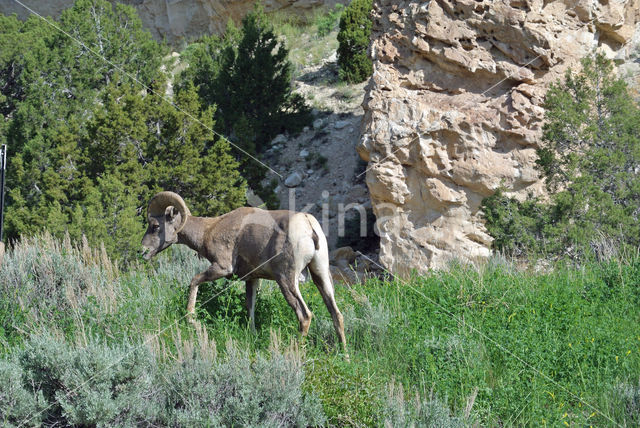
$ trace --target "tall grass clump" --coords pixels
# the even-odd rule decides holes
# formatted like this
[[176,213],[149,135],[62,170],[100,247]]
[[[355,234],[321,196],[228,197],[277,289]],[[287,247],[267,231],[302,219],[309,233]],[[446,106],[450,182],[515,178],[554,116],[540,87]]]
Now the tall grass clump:
[[403,387],[392,382],[389,386],[386,404],[384,410],[385,419],[384,424],[385,428],[402,427],[423,427],[446,428],[461,428],[471,425],[463,418],[450,415],[450,410],[446,403],[435,397],[430,397],[428,400],[421,397],[418,393],[413,397],[406,399]]
[[620,421],[622,426],[640,426],[640,380],[636,380],[631,382],[623,382],[615,386],[612,391],[612,399],[609,408],[611,413],[616,416],[616,419]]
[[103,247],[99,250],[91,249],[85,240],[76,244],[67,239],[60,241],[45,233],[19,241],[7,252],[0,274],[0,345],[0,351],[4,352],[10,345],[18,343],[32,332],[43,331],[56,331],[72,339],[77,333],[88,337],[94,335],[105,336],[111,340],[143,335],[150,330],[157,330],[159,323],[164,325],[179,322],[185,303],[184,290],[194,273],[204,269],[205,264],[194,254],[182,248],[172,249],[158,257],[157,265],[132,265],[127,271],[123,271],[108,257]]
[[39,324],[54,323],[61,329],[71,328],[73,324],[81,318],[81,308],[87,305],[89,296],[93,296],[103,312],[110,312],[115,304],[115,290],[112,283],[119,275],[117,265],[112,263],[103,248],[98,251],[90,249],[85,239],[80,246],[73,246],[67,238],[60,242],[47,233],[31,238],[26,238],[16,243],[6,255],[0,274],[0,314],[2,318],[0,333],[0,339],[7,340],[16,329],[31,331]]
[[166,392],[165,403],[168,410],[168,425],[173,426],[263,426],[267,427],[312,426],[322,425],[325,420],[320,404],[315,396],[303,392],[304,373],[299,353],[294,348],[281,352],[277,339],[273,339],[268,357],[261,354],[253,357],[231,340],[227,343],[225,357],[215,360],[197,357],[186,359],[167,371],[164,386]]
[[[546,266],[543,272],[524,270],[503,258],[496,258],[480,269],[458,263],[445,270],[403,280],[383,277],[347,287],[335,284],[336,301],[344,315],[350,362],[339,353],[332,322],[316,286],[308,281],[299,286],[314,316],[308,336],[301,344],[295,315],[274,282],[262,281],[256,302],[256,334],[248,330],[243,286],[223,280],[202,286],[196,308],[199,325],[196,329],[184,320],[189,280],[208,264],[186,248],[169,248],[152,262],[119,269],[95,250],[45,237],[22,240],[9,249],[0,274],[0,422],[5,425],[18,425],[32,413],[30,426],[57,424],[165,426],[192,425],[247,425],[422,426],[426,424],[494,426],[637,426],[640,362],[640,256],[630,252],[613,253],[599,261]],[[134,403],[146,403],[142,410]]]
[[[354,301],[354,305],[346,305],[342,310],[344,318],[348,320],[345,326],[345,334],[350,337],[350,347],[357,349],[374,349],[384,341],[393,315],[384,303],[372,304],[365,294],[360,294],[352,289],[351,296]],[[337,346],[334,327],[331,318],[326,310],[320,309],[315,314],[314,321],[311,326],[312,334],[310,340],[315,341],[320,344],[325,344],[331,347]]]

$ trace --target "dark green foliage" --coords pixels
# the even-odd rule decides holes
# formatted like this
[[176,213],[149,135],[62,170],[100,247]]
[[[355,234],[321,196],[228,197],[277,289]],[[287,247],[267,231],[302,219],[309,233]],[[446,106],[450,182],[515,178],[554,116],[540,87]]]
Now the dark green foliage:
[[583,70],[575,75],[569,70],[563,82],[552,85],[546,97],[546,119],[543,145],[538,151],[538,163],[552,197],[549,204],[542,204],[535,200],[520,202],[498,193],[484,201],[483,209],[487,219],[487,226],[495,241],[496,248],[520,255],[542,253],[580,258],[587,254],[598,255],[603,241],[614,247],[635,246],[640,245],[640,175],[637,167],[640,163],[640,109],[631,98],[623,81],[615,78],[610,61],[599,54],[583,60]]
[[[263,152],[273,137],[283,131],[297,132],[310,121],[310,110],[301,96],[291,91],[292,65],[287,59],[288,52],[284,44],[278,40],[266,16],[259,7],[245,16],[239,29],[229,22],[224,38],[206,37],[188,48],[185,56],[190,66],[182,75],[182,85],[189,81],[193,82],[206,105],[217,105],[216,114],[218,129],[226,135],[235,135],[234,142],[252,154]],[[256,170],[255,160],[250,167]]]
[[163,99],[168,84],[160,66],[165,48],[157,44],[143,28],[134,8],[101,0],[77,0],[73,7],[63,12],[58,25],[104,58],[99,57],[39,19],[31,18],[23,23],[12,17],[1,17],[0,40],[8,48],[0,53],[0,82],[3,86],[0,105],[6,115],[0,127],[0,140],[9,142],[8,189],[6,223],[9,240],[46,229],[59,238],[68,232],[75,240],[85,235],[93,245],[103,242],[109,254],[128,260],[135,256],[144,227],[143,211],[150,196],[157,190],[172,190],[182,194],[195,214],[216,215],[244,204],[245,184],[237,171],[239,164],[230,156],[228,143],[215,137],[210,130],[213,126],[213,108],[203,108],[193,85],[185,85],[173,101],[177,109]]
[[217,215],[244,203],[244,183],[237,170],[238,165],[231,155],[228,142],[216,138],[211,130],[214,126],[212,108],[202,110],[194,87],[189,85],[177,94],[174,100],[175,107],[165,102],[160,95],[155,93],[140,97],[135,86],[122,86],[109,89],[104,100],[106,108],[98,112],[88,126],[88,136],[84,144],[85,151],[92,153],[104,153],[92,166],[96,179],[105,173],[116,175],[131,189],[139,185],[138,195],[146,190],[147,196],[160,189],[170,189],[182,195],[195,215]]
[[196,87],[204,107],[209,106],[213,106],[217,104],[215,97],[214,87],[217,77],[220,73],[222,65],[222,52],[229,48],[233,49],[238,45],[241,34],[241,30],[236,26],[232,20],[229,20],[224,35],[220,36],[213,35],[209,36],[204,36],[197,41],[187,46],[181,54],[181,59],[190,65],[180,75],[176,82],[176,91],[181,91],[186,85],[191,84]]
[[488,231],[494,239],[493,246],[501,251],[514,256],[524,256],[530,253],[547,249],[544,240],[544,228],[550,223],[549,210],[535,198],[530,197],[522,202],[506,196],[503,189],[498,189],[493,195],[484,199],[482,207]]
[[292,64],[287,60],[288,51],[283,43],[278,41],[272,27],[261,9],[256,9],[245,16],[236,44],[225,47],[220,54],[220,67],[218,75],[213,77],[211,97],[218,107],[219,120],[227,135],[236,134],[240,143],[250,151],[261,152],[268,148],[267,144],[278,134],[285,131],[298,132],[310,121],[310,110],[301,95],[294,93],[291,86],[292,72]]
[[344,9],[344,5],[340,4],[336,4],[333,9],[329,10],[324,14],[318,17],[316,21],[317,29],[317,33],[318,37],[325,37],[334,30],[338,26],[341,15]]
[[292,64],[287,60],[288,51],[284,43],[278,40],[271,25],[261,8],[257,8],[244,17],[241,28],[237,28],[230,20],[224,37],[205,37],[187,48],[185,55],[190,67],[181,75],[181,82],[177,85],[178,91],[191,81],[196,88],[204,105],[215,106],[216,129],[221,133],[229,136],[234,144],[241,149],[236,152],[242,174],[254,192],[273,209],[277,204],[272,188],[260,185],[268,170],[260,163],[246,154],[258,158],[275,136],[283,132],[297,133],[311,121],[310,109],[306,104],[302,96],[292,90]]
[[640,145],[638,137],[640,110],[629,95],[626,84],[615,76],[612,63],[601,54],[584,59],[582,72],[575,76],[568,72],[564,82],[551,86],[546,99],[547,116],[548,122],[545,126],[544,133],[545,146],[540,150],[538,163],[545,174],[549,188],[553,190],[570,184],[577,190],[587,189],[590,183],[598,185],[613,204],[636,209],[640,202],[640,194],[636,191],[639,180],[636,168],[640,159]]
[[372,73],[372,62],[368,55],[368,51],[372,27],[371,13],[372,7],[372,0],[353,0],[341,15],[338,36],[339,47],[337,53],[340,79],[352,83],[357,83],[367,80]]

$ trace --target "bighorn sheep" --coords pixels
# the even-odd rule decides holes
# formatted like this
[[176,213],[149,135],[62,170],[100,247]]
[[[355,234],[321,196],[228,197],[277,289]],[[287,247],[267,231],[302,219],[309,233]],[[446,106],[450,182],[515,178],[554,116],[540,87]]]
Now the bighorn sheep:
[[255,330],[254,309],[259,278],[276,280],[283,295],[298,317],[299,329],[303,336],[307,334],[312,316],[300,293],[298,281],[300,273],[307,267],[331,315],[337,336],[346,352],[343,317],[336,304],[329,266],[327,241],[320,225],[312,215],[283,210],[271,211],[248,207],[239,208],[221,216],[212,218],[192,216],[184,201],[178,194],[165,191],[155,195],[149,202],[147,216],[149,225],[142,241],[144,258],[148,260],[175,242],[186,245],[211,262],[209,269],[195,275],[191,281],[186,316],[194,320],[196,296],[199,284],[234,275],[244,280],[246,284],[246,304],[251,328]]

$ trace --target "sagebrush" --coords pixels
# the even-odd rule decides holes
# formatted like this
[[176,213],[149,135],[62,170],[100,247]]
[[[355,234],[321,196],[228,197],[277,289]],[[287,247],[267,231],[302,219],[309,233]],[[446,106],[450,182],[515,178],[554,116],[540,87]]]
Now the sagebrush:
[[[203,286],[197,310],[203,324],[196,330],[183,318],[189,280],[207,265],[187,250],[169,249],[154,263],[117,268],[103,251],[92,250],[86,245],[40,236],[10,246],[0,273],[0,410],[5,425],[18,425],[28,416],[35,426],[48,423],[127,424],[166,426],[179,424],[270,425],[320,424],[350,426],[396,424],[414,426],[439,421],[485,426],[510,425],[637,425],[639,356],[637,328],[640,322],[640,257],[632,252],[603,262],[584,261],[579,268],[557,265],[543,273],[520,271],[502,257],[479,269],[459,264],[449,270],[407,280],[374,280],[348,287],[336,285],[336,299],[343,311],[351,362],[344,361],[335,343],[331,320],[315,287],[310,281],[299,286],[315,317],[307,339],[300,343],[295,318],[276,284],[264,280],[256,302],[256,334],[249,331],[242,285],[223,281]],[[78,388],[78,394],[66,396],[72,388]]]

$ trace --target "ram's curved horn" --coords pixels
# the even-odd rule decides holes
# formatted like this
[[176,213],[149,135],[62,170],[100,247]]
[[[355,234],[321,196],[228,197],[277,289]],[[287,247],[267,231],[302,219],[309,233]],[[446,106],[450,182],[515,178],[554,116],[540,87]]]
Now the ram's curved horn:
[[174,206],[181,214],[181,224],[176,228],[176,232],[180,232],[184,226],[187,220],[187,217],[191,215],[189,210],[184,201],[178,194],[168,191],[164,191],[156,194],[150,201],[148,205],[147,216],[150,221],[150,217],[157,217],[165,214],[165,211],[168,206]]

